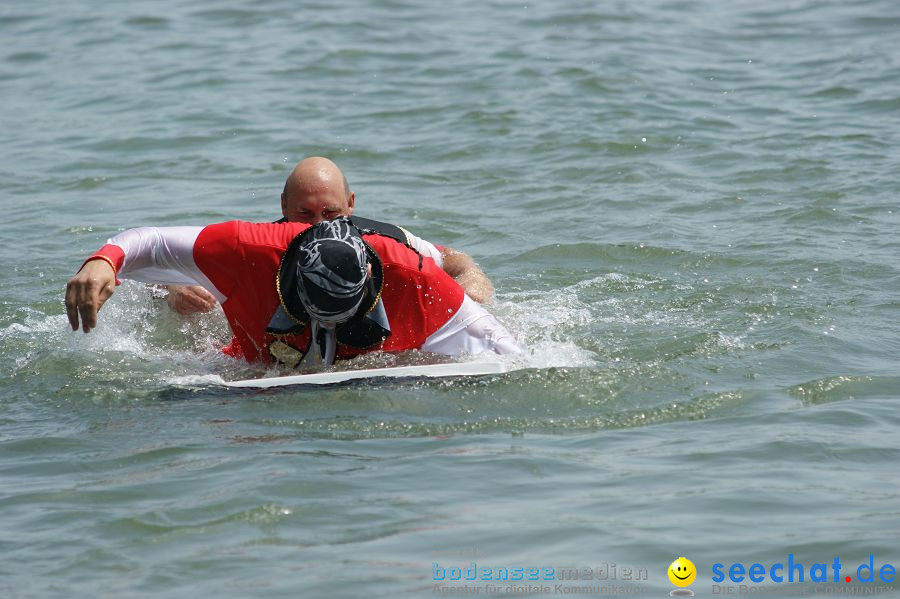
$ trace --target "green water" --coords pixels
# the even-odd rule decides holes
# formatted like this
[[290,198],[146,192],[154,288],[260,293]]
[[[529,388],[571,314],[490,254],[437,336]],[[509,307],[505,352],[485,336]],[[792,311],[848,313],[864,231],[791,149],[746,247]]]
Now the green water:
[[[647,571],[635,595],[667,596],[667,565],[683,554],[700,570],[692,588],[698,597],[714,594],[713,564],[787,563],[842,563],[841,592],[868,592],[855,569],[869,560],[898,567],[900,284],[900,10],[890,1],[713,2],[709,1],[420,3],[392,0],[297,5],[283,1],[178,4],[169,2],[11,4],[0,7],[0,274],[0,595],[12,597],[252,597],[433,597],[468,582],[444,580],[435,592],[435,567],[615,567]],[[265,374],[218,353],[230,334],[220,313],[182,321],[141,284],[125,283],[101,313],[101,325],[89,336],[69,332],[61,301],[64,285],[85,256],[118,231],[137,225],[205,224],[238,217],[266,221],[278,216],[278,194],[291,167],[306,155],[326,155],[341,165],[357,195],[357,213],[402,224],[424,238],[466,250],[492,278],[498,293],[491,309],[529,348],[520,371],[473,379],[263,392],[225,391],[208,381]],[[804,594],[805,584],[765,581],[767,591]],[[546,581],[551,591],[500,592],[494,596],[566,596]]]

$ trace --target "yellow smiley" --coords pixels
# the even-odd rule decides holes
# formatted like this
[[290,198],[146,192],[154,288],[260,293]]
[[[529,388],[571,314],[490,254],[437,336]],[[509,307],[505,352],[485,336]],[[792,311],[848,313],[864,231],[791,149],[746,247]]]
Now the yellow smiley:
[[695,580],[697,571],[693,563],[684,557],[678,557],[669,567],[668,572],[668,576],[672,584],[679,587],[684,587],[688,586]]

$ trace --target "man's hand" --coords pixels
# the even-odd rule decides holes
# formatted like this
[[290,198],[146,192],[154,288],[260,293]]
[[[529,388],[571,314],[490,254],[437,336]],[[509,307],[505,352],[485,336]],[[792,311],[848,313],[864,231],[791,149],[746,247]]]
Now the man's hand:
[[116,280],[114,268],[105,260],[101,259],[94,259],[85,263],[78,273],[68,282],[65,297],[65,304],[68,318],[73,331],[77,331],[79,327],[79,314],[84,334],[89,332],[97,325],[97,315],[100,308],[114,292]]
[[450,276],[454,278],[457,282],[472,299],[480,303],[489,303],[493,297],[493,285],[486,275],[477,265],[469,255],[445,246],[442,252],[443,268]]
[[188,315],[194,313],[211,311],[217,304],[216,298],[208,291],[202,287],[198,286],[191,286],[169,285],[165,287],[169,293],[166,301],[173,310],[182,315]]

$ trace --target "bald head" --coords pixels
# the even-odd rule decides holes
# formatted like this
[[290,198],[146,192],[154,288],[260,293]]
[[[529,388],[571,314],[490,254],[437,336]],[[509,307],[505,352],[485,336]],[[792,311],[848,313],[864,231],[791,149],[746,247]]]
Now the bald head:
[[353,214],[354,195],[350,190],[346,179],[335,163],[323,157],[311,157],[303,160],[296,166],[287,178],[281,198],[282,214],[288,221],[314,224],[323,220],[330,220],[339,216]]

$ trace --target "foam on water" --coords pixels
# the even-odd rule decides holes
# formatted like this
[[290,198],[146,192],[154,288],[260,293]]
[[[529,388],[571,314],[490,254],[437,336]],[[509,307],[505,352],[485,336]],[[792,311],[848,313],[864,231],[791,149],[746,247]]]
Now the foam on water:
[[160,292],[144,285],[125,281],[101,309],[97,327],[88,334],[72,331],[65,314],[48,315],[32,309],[27,311],[22,322],[15,322],[0,330],[0,341],[21,347],[15,370],[26,368],[37,358],[67,361],[74,360],[80,363],[80,368],[89,370],[97,363],[110,365],[119,362],[127,362],[146,376],[158,371],[192,369],[202,372],[224,367],[227,361],[218,350],[228,338],[227,326],[221,314],[210,313],[183,319],[176,317],[164,304]]
[[[157,370],[162,374],[160,381],[175,384],[196,384],[205,380],[215,384],[222,376],[227,379],[290,374],[283,369],[248,365],[223,356],[219,350],[230,338],[224,316],[219,308],[211,313],[182,318],[171,312],[162,299],[165,295],[151,287],[126,281],[100,310],[97,327],[88,334],[71,332],[66,315],[46,315],[30,309],[23,322],[11,324],[0,331],[0,341],[22,344],[25,352],[16,359],[16,370],[27,367],[38,349],[52,348],[59,359],[77,359],[87,369],[94,362],[112,363],[124,360],[133,364],[134,359],[144,378]],[[588,309],[571,294],[561,294],[519,302],[500,298],[491,308],[523,344],[525,351],[523,355],[502,357],[514,368],[590,367],[598,365],[592,353],[578,346],[570,326],[580,321],[586,325],[590,318]],[[412,352],[401,356],[391,356],[378,353],[358,358],[337,369],[352,369],[422,364],[446,360]],[[471,355],[467,360],[489,359]]]
[[[649,425],[674,419],[704,417],[742,403],[742,394],[730,388],[710,389],[686,381],[681,363],[694,354],[727,361],[733,352],[755,351],[741,335],[715,331],[709,319],[697,310],[663,310],[647,294],[659,293],[692,294],[693,286],[637,274],[609,273],[587,277],[551,290],[501,292],[490,308],[526,348],[524,354],[502,357],[515,372],[482,378],[476,383],[463,380],[391,382],[391,407],[385,411],[382,386],[320,391],[315,402],[308,391],[287,390],[277,394],[286,398],[301,397],[305,414],[296,425],[307,433],[342,438],[357,438],[502,431],[577,431]],[[70,382],[98,400],[141,400],[163,397],[216,397],[222,381],[293,374],[282,368],[247,364],[225,357],[218,349],[231,338],[221,311],[184,319],[172,313],[154,288],[127,281],[101,310],[98,326],[88,335],[70,332],[65,316],[30,312],[24,320],[0,331],[0,340],[24,346],[13,375],[74,368],[76,379]],[[375,352],[334,367],[339,370],[437,363],[448,358],[412,352],[394,355]],[[669,402],[667,387],[674,383],[682,386],[689,395],[685,401]],[[664,329],[677,333],[670,339],[647,340],[648,334],[658,337]],[[460,360],[498,359],[494,356],[469,356]],[[348,411],[354,415],[350,422],[340,415]]]

